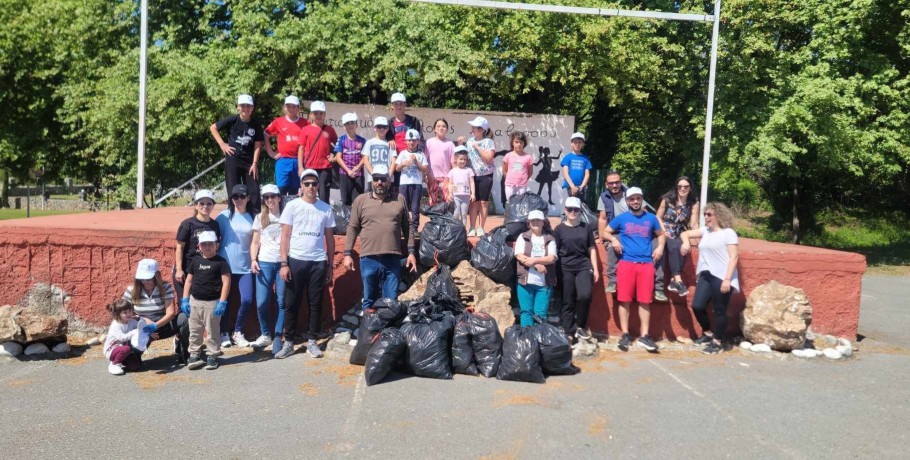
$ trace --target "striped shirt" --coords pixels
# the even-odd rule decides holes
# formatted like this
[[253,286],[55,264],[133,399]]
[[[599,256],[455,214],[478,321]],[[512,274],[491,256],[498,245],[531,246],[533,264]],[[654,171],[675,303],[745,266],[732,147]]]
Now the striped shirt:
[[[165,315],[166,308],[172,303],[175,297],[175,292],[171,284],[167,282],[163,282],[165,293],[164,297],[161,296],[160,290],[156,287],[148,294],[143,288],[138,300],[134,305],[134,310],[139,316],[157,321]],[[133,286],[129,285],[121,298],[133,302]]]

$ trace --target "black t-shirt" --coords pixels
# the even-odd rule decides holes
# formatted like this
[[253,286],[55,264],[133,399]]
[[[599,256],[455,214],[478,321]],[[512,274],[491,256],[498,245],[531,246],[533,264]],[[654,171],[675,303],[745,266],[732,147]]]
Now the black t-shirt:
[[191,290],[191,294],[195,299],[204,301],[219,300],[221,295],[222,283],[221,276],[225,274],[230,275],[231,271],[230,265],[226,260],[216,254],[211,259],[207,259],[201,256],[194,259],[187,270],[187,274],[193,275]]
[[558,259],[561,265],[564,270],[577,271],[588,269],[592,269],[589,250],[595,245],[593,233],[583,222],[579,222],[577,226],[569,226],[564,223],[557,226],[553,233],[557,245]]
[[235,148],[234,155],[227,157],[229,161],[239,162],[248,166],[252,164],[255,147],[255,142],[260,142],[264,141],[264,131],[258,121],[254,118],[247,122],[242,121],[239,115],[235,114],[222,119],[216,122],[216,128],[220,131],[228,128],[228,135],[225,140],[228,145]]
[[199,220],[194,216],[183,220],[178,228],[176,237],[177,241],[185,243],[182,264],[184,271],[187,271],[191,261],[199,255],[198,248],[198,234],[203,231],[214,231],[219,241],[221,240],[220,229],[219,225],[214,218],[208,222],[204,222]]

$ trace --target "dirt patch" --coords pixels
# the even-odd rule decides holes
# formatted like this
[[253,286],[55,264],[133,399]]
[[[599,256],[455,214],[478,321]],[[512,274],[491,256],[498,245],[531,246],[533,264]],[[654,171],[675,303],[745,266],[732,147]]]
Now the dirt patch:
[[313,385],[308,383],[299,385],[299,390],[303,393],[308,396],[316,396],[320,394],[319,389]]
[[560,392],[580,392],[588,388],[584,385],[576,383],[569,383],[563,378],[549,378],[542,389]]
[[649,376],[648,377],[644,377],[640,378],[635,381],[635,384],[649,384],[654,382],[654,378]]
[[362,366],[346,365],[328,365],[321,368],[315,372],[316,375],[327,374],[332,374],[336,376],[336,384],[346,386],[355,386],[358,376],[364,372]]
[[195,377],[180,375],[176,376],[168,374],[150,373],[132,374],[133,379],[137,384],[140,389],[148,390],[160,388],[170,383],[186,383],[200,385],[211,383],[208,379],[200,377]]
[[496,393],[497,397],[491,404],[492,406],[497,408],[507,406],[516,406],[527,405],[546,406],[538,397],[533,395],[516,393],[509,390],[498,390]]
[[88,356],[88,352],[85,354],[78,356],[62,359],[57,360],[58,363],[63,365],[70,366],[80,366],[84,365],[89,361],[99,360],[103,356]]
[[21,388],[29,386],[37,382],[33,379],[15,379],[7,382],[5,384],[10,387],[17,388]]
[[608,426],[608,420],[606,416],[597,416],[588,426],[588,434],[592,436],[601,436],[605,433]]

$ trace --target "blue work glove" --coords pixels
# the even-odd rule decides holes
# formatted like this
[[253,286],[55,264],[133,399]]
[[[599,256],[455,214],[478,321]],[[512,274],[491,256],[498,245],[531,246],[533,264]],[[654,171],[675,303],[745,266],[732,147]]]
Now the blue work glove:
[[182,298],[180,302],[180,311],[184,314],[188,316],[190,313],[190,300],[187,296],[187,298]]
[[153,323],[146,324],[143,328],[143,332],[147,333],[151,333],[156,332],[158,328],[157,324],[153,322]]
[[214,312],[214,315],[219,317],[224,315],[226,311],[228,303],[227,301],[217,301]]

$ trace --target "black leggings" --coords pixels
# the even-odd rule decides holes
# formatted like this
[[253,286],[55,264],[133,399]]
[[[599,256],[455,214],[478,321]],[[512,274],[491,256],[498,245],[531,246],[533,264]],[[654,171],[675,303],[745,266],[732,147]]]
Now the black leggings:
[[587,328],[589,309],[592,298],[593,274],[591,268],[579,271],[562,270],[562,323],[564,331],[568,334],[574,333],[577,328]]
[[225,175],[226,187],[229,201],[233,187],[238,184],[243,184],[247,186],[250,201],[248,209],[256,210],[260,209],[260,194],[258,181],[249,173],[250,165],[234,161],[229,158],[225,162]]
[[[707,271],[703,271],[699,274],[692,305],[693,311],[703,331],[713,331],[715,338],[720,341],[724,340],[728,322],[727,311],[728,304],[733,290],[726,293],[721,293],[720,289],[723,280],[714,276]],[[714,317],[714,327],[711,326],[708,314],[706,309],[709,301],[713,301]]]
[[330,204],[330,191],[332,183],[332,168],[328,168],[326,169],[317,169],[319,185],[318,183],[318,189],[319,200]]
[[683,257],[680,251],[682,243],[681,239],[677,237],[678,238],[667,238],[666,245],[665,256],[668,260],[671,276],[681,275]]
[[354,200],[360,194],[364,193],[364,179],[362,176],[358,177],[352,177],[345,174],[339,174],[341,202],[345,205],[350,206]]
[[285,313],[283,335],[287,341],[293,342],[297,333],[297,326],[300,304],[303,299],[304,292],[306,292],[309,315],[308,316],[308,328],[304,338],[315,341],[321,325],[321,308],[323,296],[323,289],[325,284],[327,261],[305,261],[288,258],[291,275],[291,280],[286,282],[284,303]]

